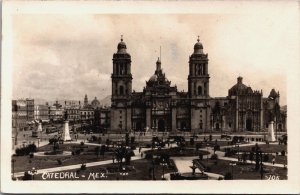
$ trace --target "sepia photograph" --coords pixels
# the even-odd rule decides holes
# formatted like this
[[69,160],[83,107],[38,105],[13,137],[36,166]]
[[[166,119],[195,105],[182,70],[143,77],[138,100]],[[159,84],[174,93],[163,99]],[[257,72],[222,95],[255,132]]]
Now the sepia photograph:
[[[262,193],[288,186],[292,193],[299,193],[299,185],[295,182],[298,177],[299,150],[297,126],[298,90],[295,82],[299,80],[299,2],[250,2],[214,1],[210,3],[205,1],[174,2],[162,1],[157,3],[141,1],[136,3],[123,1],[83,2],[32,2],[4,1],[2,7],[7,8],[2,17],[2,26],[1,113],[1,191],[8,192],[59,192],[80,193],[84,192],[107,193],[113,192],[122,193],[136,192],[149,193],[165,192],[172,193],[232,192],[249,193],[260,189],[249,189],[264,183],[267,189],[255,192]],[[36,189],[17,190],[12,186],[31,186],[37,184]],[[101,190],[97,188],[85,190],[79,185],[104,186]],[[60,190],[53,187],[56,183],[69,188]],[[230,189],[232,180],[242,188]],[[208,182],[221,186],[219,190],[211,188]],[[136,184],[136,189],[125,187]],[[187,186],[202,186],[193,189]],[[185,188],[176,190],[182,184]],[[289,191],[275,191],[282,194]]]

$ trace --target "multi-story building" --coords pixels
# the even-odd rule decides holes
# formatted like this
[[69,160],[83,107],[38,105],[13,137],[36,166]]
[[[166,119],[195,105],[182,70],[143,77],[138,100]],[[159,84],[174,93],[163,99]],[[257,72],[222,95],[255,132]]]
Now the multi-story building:
[[55,105],[47,107],[49,108],[49,120],[52,121],[61,121],[63,120],[64,110],[64,109],[58,106]]
[[226,97],[214,98],[210,97],[209,82],[210,76],[208,72],[208,54],[203,53],[203,46],[199,38],[194,46],[194,50],[189,58],[188,92],[178,91],[176,85],[172,86],[162,69],[162,64],[160,59],[157,60],[154,73],[147,82],[142,92],[132,92],[131,56],[127,51],[127,47],[122,38],[118,45],[117,52],[113,54],[112,91],[110,121],[111,130],[126,131],[133,129],[138,131],[150,128],[159,131],[174,131],[178,130],[183,131],[201,132],[214,131],[229,131],[233,132],[248,131],[261,131],[265,129],[270,121],[275,121],[275,127],[282,130],[286,130],[286,115],[280,111],[279,100],[279,93],[272,90],[268,98],[263,98],[262,91],[255,90],[243,84],[242,77],[238,77],[237,84],[230,88]]
[[94,125],[96,129],[96,131],[100,131],[105,132],[109,129],[110,125],[110,109],[106,107],[99,107],[95,109],[94,114]]
[[50,118],[49,117],[49,106],[45,105],[37,105],[33,108],[35,108],[34,113],[34,118],[36,121],[49,122]]
[[[64,110],[64,112],[68,113],[67,114],[68,120],[74,122],[78,122],[80,119],[80,110],[78,106],[73,106],[75,107],[66,107]],[[63,114],[64,116],[64,113]]]
[[24,130],[28,123],[27,122],[28,117],[27,116],[27,107],[26,100],[21,99],[19,100],[12,100],[12,115],[13,119],[12,126],[18,129],[19,130]]
[[27,111],[27,121],[29,122],[33,122],[34,120],[34,99],[32,99],[26,98],[26,103],[27,109],[26,107]]
[[85,122],[89,124],[91,124],[93,122],[94,118],[94,109],[90,107],[84,107],[86,108],[81,108],[80,111],[80,118],[81,122]]

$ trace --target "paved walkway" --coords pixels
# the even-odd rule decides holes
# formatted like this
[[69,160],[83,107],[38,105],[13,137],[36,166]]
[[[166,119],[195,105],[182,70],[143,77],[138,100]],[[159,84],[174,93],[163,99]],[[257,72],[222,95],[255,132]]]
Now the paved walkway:
[[[199,158],[196,156],[192,157],[178,157],[170,158],[174,160],[174,164],[175,163],[179,173],[183,174],[184,173],[192,173],[192,169],[189,167],[193,165],[192,160]],[[202,173],[207,174],[209,178],[218,180],[221,176],[223,178],[224,176],[222,175],[208,172],[204,172]],[[197,173],[201,173],[203,172],[196,168],[195,172]]]

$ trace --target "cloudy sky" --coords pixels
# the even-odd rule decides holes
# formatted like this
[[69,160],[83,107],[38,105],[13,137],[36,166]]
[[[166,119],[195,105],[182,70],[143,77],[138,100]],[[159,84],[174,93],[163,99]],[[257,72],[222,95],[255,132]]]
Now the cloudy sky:
[[228,89],[234,85],[239,74],[244,78],[244,84],[258,90],[262,89],[265,97],[273,87],[281,93],[281,104],[286,104],[287,90],[286,70],[290,64],[294,64],[296,47],[294,43],[295,37],[294,31],[290,30],[296,20],[288,20],[288,12],[283,11],[279,14],[177,14],[24,14],[14,15],[13,23],[13,98],[31,97],[49,100],[62,99],[72,99],[83,100],[84,94],[88,94],[90,99],[96,96],[101,99],[111,94],[112,54],[117,51],[117,45],[120,40],[120,35],[124,35],[124,40],[127,45],[127,51],[131,54],[132,58],[133,90],[141,91],[145,85],[145,81],[154,73],[156,60],[159,55],[159,47],[162,46],[162,67],[168,79],[181,90],[187,91],[188,62],[198,35],[209,58],[210,92],[211,97],[220,97],[228,95]]

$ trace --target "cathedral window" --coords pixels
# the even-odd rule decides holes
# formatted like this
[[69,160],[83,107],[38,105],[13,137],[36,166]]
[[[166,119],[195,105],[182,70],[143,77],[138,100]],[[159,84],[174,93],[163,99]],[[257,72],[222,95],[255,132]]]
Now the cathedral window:
[[116,73],[119,74],[119,64],[116,64]]
[[202,87],[200,86],[198,86],[198,95],[202,95]]
[[124,74],[127,74],[127,66],[128,65],[124,64]]
[[123,86],[119,86],[119,93],[120,95],[124,95],[124,87]]

